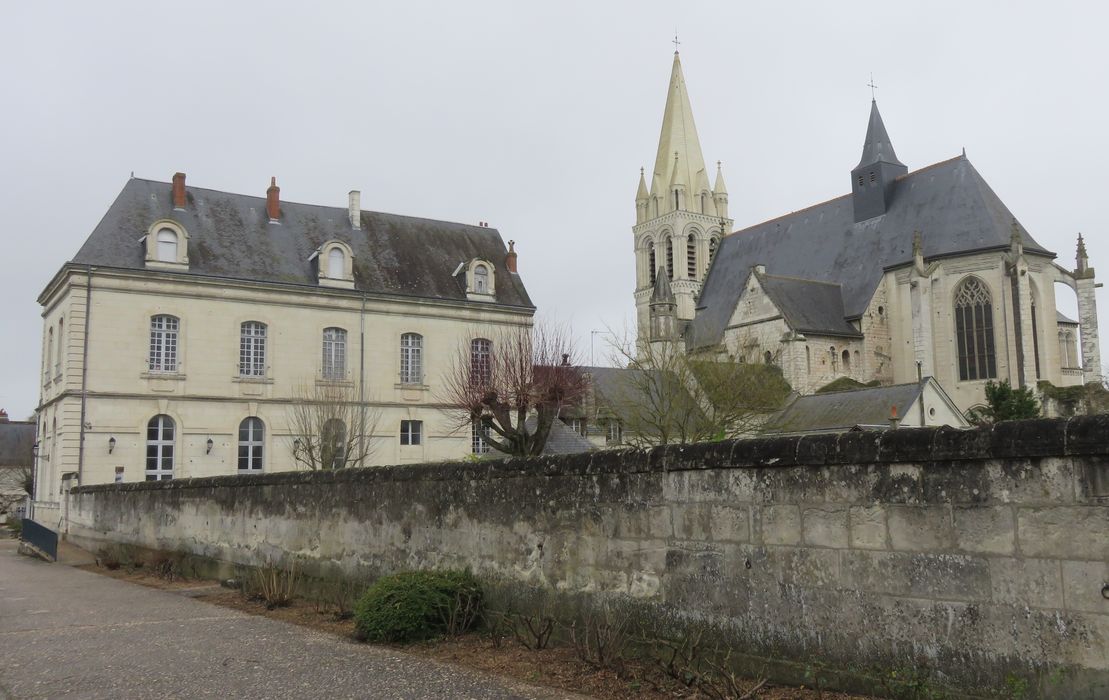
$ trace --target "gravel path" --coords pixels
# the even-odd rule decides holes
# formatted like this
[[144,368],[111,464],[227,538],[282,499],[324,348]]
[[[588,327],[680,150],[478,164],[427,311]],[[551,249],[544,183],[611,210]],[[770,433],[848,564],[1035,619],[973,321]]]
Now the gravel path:
[[529,686],[385,648],[361,645],[308,629],[204,603],[172,592],[152,589],[58,564],[50,564],[18,555],[14,540],[1,540],[0,545],[0,699],[73,698],[345,698],[570,698],[565,692]]

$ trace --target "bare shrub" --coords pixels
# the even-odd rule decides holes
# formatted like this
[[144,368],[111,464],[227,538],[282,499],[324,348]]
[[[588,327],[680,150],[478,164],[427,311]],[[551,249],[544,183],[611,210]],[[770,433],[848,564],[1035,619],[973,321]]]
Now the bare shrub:
[[352,384],[341,381],[321,381],[303,382],[294,390],[293,400],[286,412],[293,459],[298,466],[311,470],[329,470],[367,466],[376,448],[374,433],[380,419],[380,409],[372,405],[361,384]]
[[769,679],[765,678],[750,680],[734,672],[732,661],[732,648],[719,645],[707,646],[705,640],[705,628],[694,628],[677,639],[655,638],[643,639],[657,667],[667,676],[713,700],[752,700],[758,697]]
[[152,574],[167,581],[174,581],[182,576],[180,559],[172,554],[158,553],[151,558],[149,569]]
[[548,646],[556,626],[556,620],[547,614],[542,607],[537,614],[525,614],[519,613],[512,615],[512,631],[516,640],[526,648],[533,651],[541,651]]
[[580,660],[599,669],[622,669],[629,641],[628,616],[615,613],[611,605],[605,603],[598,609],[594,609],[586,613],[580,622],[575,622],[570,631],[571,641]]
[[289,605],[295,597],[299,584],[299,573],[297,569],[295,560],[290,559],[283,567],[269,561],[263,566],[253,571],[248,584],[244,586],[244,593],[249,597],[260,601],[270,610]]

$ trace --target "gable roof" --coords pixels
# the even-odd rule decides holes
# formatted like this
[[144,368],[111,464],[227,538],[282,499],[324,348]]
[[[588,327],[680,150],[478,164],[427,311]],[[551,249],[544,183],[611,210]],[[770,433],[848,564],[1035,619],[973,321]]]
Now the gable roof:
[[791,329],[799,332],[837,336],[861,337],[861,333],[845,320],[841,288],[839,284],[759,273],[755,273],[763,289],[781,312]]
[[923,383],[906,384],[800,396],[765,425],[765,432],[815,432],[847,430],[855,426],[888,427],[892,407],[896,407],[898,416],[903,417],[907,415],[910,407],[922,393]]
[[352,247],[355,289],[370,293],[436,299],[467,301],[464,275],[452,276],[460,263],[479,258],[489,261],[496,270],[496,304],[535,309],[518,274],[510,273],[505,264],[506,249],[497,229],[375,212],[361,211],[361,229],[352,229],[347,209],[281,201],[280,225],[268,223],[265,198],[188,186],[185,210],[173,210],[171,184],[132,177],[71,262],[106,267],[145,270],[143,243],[137,242],[157,219],[177,221],[187,231],[189,268],[173,273],[318,287],[315,263],[308,258],[325,242],[336,239]]
[[[895,181],[892,200],[886,214],[856,223],[850,194],[732,233],[722,239],[701,293],[697,313],[686,338],[692,348],[718,344],[738,301],[750,269],[757,264],[765,265],[768,273],[840,284],[846,319],[862,315],[886,269],[912,262],[912,232],[921,230],[926,259],[1009,247],[1014,217],[964,155],[902,176]],[[1025,252],[1055,256],[1040,245],[1020,226]]]
[[[573,454],[590,451],[594,446],[585,438],[556,418],[552,423],[547,440],[542,450],[542,455]],[[537,419],[534,415],[528,417],[525,422],[526,429],[530,432],[534,432],[537,424]]]

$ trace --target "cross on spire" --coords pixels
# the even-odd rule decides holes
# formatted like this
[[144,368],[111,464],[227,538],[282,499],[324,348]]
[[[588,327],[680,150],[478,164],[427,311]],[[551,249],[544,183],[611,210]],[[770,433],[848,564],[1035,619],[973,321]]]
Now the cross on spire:
[[871,88],[872,96],[872,101],[875,100],[875,92],[878,87],[873,80],[873,72],[870,75],[870,80],[867,85]]
[[677,55],[678,51],[678,47],[680,43],[678,39],[678,34],[676,30],[674,38],[672,42],[675,46],[675,52]]

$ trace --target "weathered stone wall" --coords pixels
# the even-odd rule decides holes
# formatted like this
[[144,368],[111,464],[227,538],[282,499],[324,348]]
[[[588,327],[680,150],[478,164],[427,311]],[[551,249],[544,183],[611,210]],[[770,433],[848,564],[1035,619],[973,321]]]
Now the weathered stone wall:
[[293,554],[321,571],[369,574],[425,567],[468,566],[491,581],[581,599],[615,595],[644,617],[677,628],[706,623],[749,658],[791,660],[796,671],[824,667],[856,675],[927,668],[933,680],[986,694],[1024,680],[1045,697],[1109,698],[1109,416],[1007,423],[973,432],[933,428],[751,440],[525,460],[431,464],[322,473],[285,473],[78,488],[71,497],[69,534],[87,545],[118,542],[250,565]]

